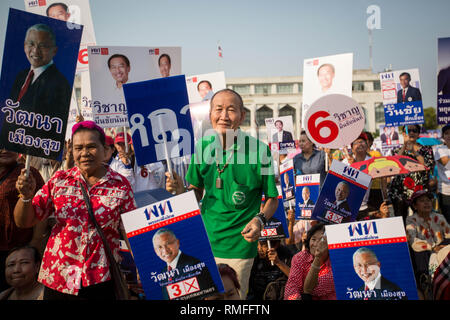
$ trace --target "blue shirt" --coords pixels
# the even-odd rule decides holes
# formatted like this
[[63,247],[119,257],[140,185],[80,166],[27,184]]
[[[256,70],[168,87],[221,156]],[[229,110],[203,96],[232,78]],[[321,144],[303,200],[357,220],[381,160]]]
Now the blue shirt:
[[318,150],[313,150],[313,152],[309,159],[307,160],[302,153],[296,155],[293,160],[294,164],[294,170],[296,175],[316,174],[320,174],[320,184],[323,185],[327,173],[325,170],[325,162],[326,152]]

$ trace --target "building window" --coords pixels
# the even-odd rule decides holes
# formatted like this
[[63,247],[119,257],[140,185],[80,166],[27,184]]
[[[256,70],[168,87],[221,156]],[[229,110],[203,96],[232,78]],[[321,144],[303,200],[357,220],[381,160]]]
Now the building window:
[[245,118],[241,125],[243,127],[250,127],[251,125],[251,111],[248,109],[244,107],[244,109],[246,113]]
[[379,102],[375,103],[375,122],[378,123],[384,123],[385,121],[384,107],[382,102]]
[[276,85],[277,91],[277,93],[282,94],[289,94],[293,93],[293,84],[278,84]]
[[360,81],[354,81],[352,85],[352,91],[364,91],[364,82]]
[[373,85],[374,91],[379,91],[381,90],[381,86],[380,81],[373,81]]
[[267,95],[271,93],[271,85],[267,84],[259,84],[255,85],[255,94],[260,94]]
[[280,109],[279,112],[279,117],[286,116],[292,116],[293,122],[295,128],[296,118],[296,109],[293,107],[289,105],[286,105]]
[[302,93],[303,91],[303,83],[298,83],[298,93]]
[[265,105],[264,105],[256,111],[256,121],[258,126],[265,126],[265,119],[268,118],[273,118],[273,110],[267,106]]
[[250,93],[250,85],[233,85],[233,90],[240,94],[241,95],[249,95]]

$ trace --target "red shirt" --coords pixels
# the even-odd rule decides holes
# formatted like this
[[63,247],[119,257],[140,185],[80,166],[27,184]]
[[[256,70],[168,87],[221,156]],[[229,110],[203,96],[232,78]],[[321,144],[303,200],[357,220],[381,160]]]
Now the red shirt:
[[[306,251],[301,251],[292,258],[289,277],[285,287],[285,293],[284,300],[294,300],[301,299],[301,295],[303,294],[303,288],[305,280],[314,259],[313,255]],[[321,267],[318,276],[318,282],[312,293],[312,300],[337,300],[336,296],[330,259],[328,258],[325,263]]]
[[52,230],[43,258],[38,281],[48,287],[60,292],[77,295],[81,285],[85,287],[104,282],[111,279],[109,271],[107,257],[104,250],[102,241],[90,219],[79,183],[83,183],[88,192],[96,219],[102,229],[116,259],[119,261],[120,215],[136,208],[132,189],[127,179],[109,168],[105,176],[89,189],[78,168],[74,166],[71,170],[57,172],[38,192],[32,201],[37,217],[42,220],[51,216],[56,219],[56,223]]

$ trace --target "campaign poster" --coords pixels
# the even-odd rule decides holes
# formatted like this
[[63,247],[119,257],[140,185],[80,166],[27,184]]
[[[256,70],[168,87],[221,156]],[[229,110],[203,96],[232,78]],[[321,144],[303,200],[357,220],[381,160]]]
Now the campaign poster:
[[187,90],[189,99],[190,109],[194,133],[194,139],[195,143],[203,137],[207,131],[212,129],[209,115],[210,107],[210,101],[214,94],[214,93],[226,88],[225,72],[217,72],[186,77]]
[[333,161],[324,182],[312,214],[312,219],[321,221],[327,223],[343,223],[355,221],[365,194],[370,185],[372,179],[371,176],[344,164],[338,161]]
[[319,196],[320,190],[320,174],[309,174],[307,175],[297,175],[296,178],[295,197],[296,201],[295,206],[295,216],[296,220],[301,220],[305,219],[310,220],[312,215],[312,212],[317,202]]
[[129,127],[127,115],[127,106],[125,100],[123,89],[123,85],[131,83],[149,80],[159,78],[163,78],[181,74],[181,47],[135,47],[109,46],[88,46],[90,80],[92,99],[91,103],[94,120],[98,125],[104,128],[119,127]]
[[420,78],[418,69],[409,69],[407,70],[403,70],[380,73],[380,79],[386,126],[400,126],[414,124],[420,124],[424,123],[424,117],[422,99]]
[[282,193],[283,200],[290,200],[294,198],[295,198],[295,183],[294,166],[293,161],[291,158],[280,164],[280,177]]
[[381,146],[381,154],[386,155],[390,154],[390,153],[392,149],[400,147],[403,143],[403,135],[399,132],[399,128],[397,127],[389,127],[384,125],[380,125],[379,127]]
[[315,145],[325,148],[336,149],[344,148],[358,138],[365,126],[365,118],[363,109],[353,98],[340,94],[329,94],[318,99],[311,105],[304,116],[305,126],[305,130],[308,137]]
[[210,101],[214,93],[226,88],[225,72],[221,71],[222,72],[217,72],[186,77],[186,81],[188,94],[190,103],[198,103],[204,101]]
[[[285,238],[289,238],[288,224],[285,209],[283,202],[284,202],[280,191],[281,187],[280,185],[277,185],[278,193],[279,193],[278,198],[278,206],[274,214],[266,223],[265,227],[261,231],[260,240],[275,240]],[[265,201],[264,195],[262,199],[262,205]]]
[[[347,53],[343,54],[340,54],[314,58],[309,58],[304,60],[303,69],[303,83],[302,106],[302,115],[305,115],[310,106],[318,99],[326,95],[333,94],[342,94],[352,98],[353,61],[353,53]],[[303,120],[304,122],[304,116],[302,116]]]
[[285,154],[295,151],[294,128],[292,116],[282,116],[284,117],[270,118],[266,118],[265,121],[268,139],[268,143],[272,151],[277,151],[281,154]]
[[147,300],[180,300],[197,299],[220,292],[224,292],[223,286],[211,248],[194,192],[191,191],[126,213],[121,215],[123,223],[145,293]]
[[0,145],[7,150],[39,157],[57,160],[61,159],[64,146],[66,131],[78,52],[83,27],[69,29],[65,22],[39,15],[10,8],[6,33],[0,82],[0,107],[2,111],[0,121]]
[[417,290],[403,221],[401,217],[388,218],[347,223],[325,226],[336,294],[338,300],[418,300]]
[[194,148],[193,131],[189,108],[189,104],[186,86],[185,75],[177,76],[127,84],[123,85],[127,105],[130,128],[137,164],[140,166],[164,160],[192,155]]
[[[68,141],[72,136],[72,128],[76,123],[76,118],[79,113],[78,110],[78,106],[76,98],[75,92],[74,90],[71,99],[69,113],[67,121],[67,125],[66,129],[65,140]],[[89,119],[84,119],[87,120]]]
[[437,125],[445,125],[450,123],[450,37],[445,38],[438,38],[438,64],[437,87]]
[[24,0],[25,6],[25,10],[32,13],[37,14],[64,21],[67,23],[67,27],[70,29],[78,28],[82,25],[84,26],[78,54],[76,72],[78,73],[88,71],[88,56],[87,47],[97,44],[96,42],[91,13],[89,1],[90,0]]

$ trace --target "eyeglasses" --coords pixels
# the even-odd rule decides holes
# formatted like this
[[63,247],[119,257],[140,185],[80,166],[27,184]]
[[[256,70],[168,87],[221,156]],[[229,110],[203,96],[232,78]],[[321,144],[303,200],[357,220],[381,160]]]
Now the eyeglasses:
[[407,132],[410,133],[419,133],[419,130],[417,128],[413,128],[409,129],[408,127]]

